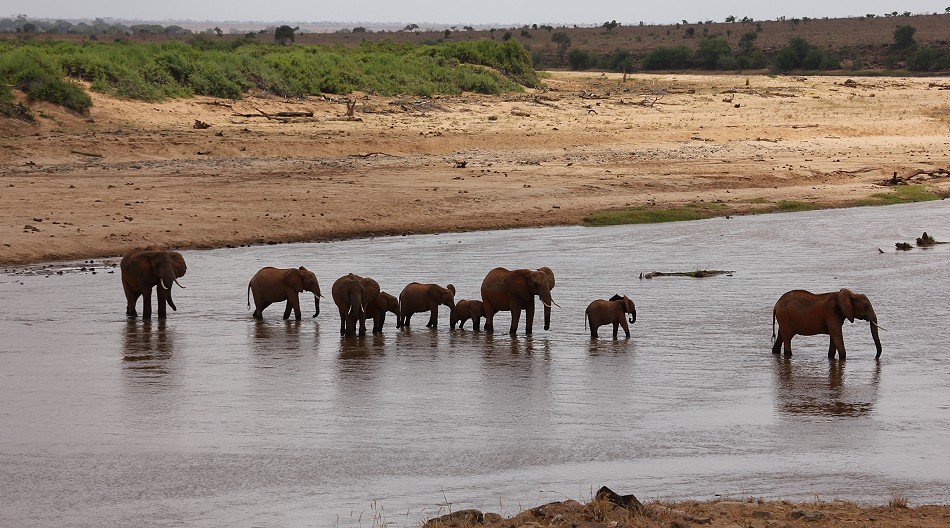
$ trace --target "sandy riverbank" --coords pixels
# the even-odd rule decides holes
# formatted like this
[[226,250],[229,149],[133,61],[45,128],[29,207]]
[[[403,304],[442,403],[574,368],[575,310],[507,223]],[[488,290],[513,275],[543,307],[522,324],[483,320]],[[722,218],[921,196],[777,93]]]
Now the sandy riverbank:
[[[431,99],[360,96],[355,122],[338,120],[345,110],[343,102],[317,98],[299,101],[252,97],[237,101],[198,98],[157,103],[130,102],[97,95],[91,115],[83,118],[44,104],[32,106],[38,122],[0,120],[0,264],[21,264],[57,259],[110,256],[147,243],[187,248],[335,238],[387,233],[449,231],[579,223],[590,212],[641,205],[715,204],[722,214],[769,208],[788,199],[827,208],[890,189],[879,184],[893,175],[927,182],[937,193],[950,193],[950,110],[941,79],[666,75],[632,76],[625,83],[616,75],[552,73],[544,91],[496,97],[469,95]],[[285,111],[313,111],[313,118],[269,119],[261,115]],[[194,129],[196,119],[211,127]]]

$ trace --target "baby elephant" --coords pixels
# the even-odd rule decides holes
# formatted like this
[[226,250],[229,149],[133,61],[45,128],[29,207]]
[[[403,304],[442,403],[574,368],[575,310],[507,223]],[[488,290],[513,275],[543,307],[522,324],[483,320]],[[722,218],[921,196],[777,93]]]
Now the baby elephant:
[[585,326],[589,321],[592,338],[598,338],[597,331],[600,326],[608,324],[613,324],[613,337],[618,338],[618,327],[622,326],[627,338],[631,336],[625,315],[630,314],[629,323],[636,323],[636,310],[634,302],[626,296],[615,295],[608,300],[594,300],[587,308],[585,314]]
[[265,308],[273,303],[287,300],[283,318],[288,320],[292,309],[296,320],[301,320],[301,312],[298,294],[304,291],[309,291],[314,294],[315,312],[313,317],[317,317],[319,313],[319,300],[321,296],[319,285],[314,273],[302,266],[298,268],[283,269],[271,267],[262,268],[253,276],[248,285],[248,308],[250,308],[250,297],[253,293],[255,305],[254,317],[259,320],[263,318],[262,313]]
[[390,312],[399,318],[399,303],[397,297],[385,292],[380,292],[372,306],[367,307],[367,313],[372,316],[374,323],[372,333],[376,334],[381,333],[385,320],[386,312]]
[[459,300],[452,311],[450,318],[450,327],[454,329],[457,323],[460,330],[466,321],[471,318],[473,329],[477,331],[480,330],[480,320],[484,315],[484,310],[482,301],[476,300]]

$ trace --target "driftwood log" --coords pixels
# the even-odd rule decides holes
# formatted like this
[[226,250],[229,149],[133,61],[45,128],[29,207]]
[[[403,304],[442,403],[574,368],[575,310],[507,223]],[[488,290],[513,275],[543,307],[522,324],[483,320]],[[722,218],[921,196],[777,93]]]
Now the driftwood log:
[[721,275],[732,276],[736,271],[716,270],[695,270],[697,271],[683,272],[650,272],[645,274],[641,273],[640,279],[651,279],[657,277],[671,276],[700,278],[711,277]]

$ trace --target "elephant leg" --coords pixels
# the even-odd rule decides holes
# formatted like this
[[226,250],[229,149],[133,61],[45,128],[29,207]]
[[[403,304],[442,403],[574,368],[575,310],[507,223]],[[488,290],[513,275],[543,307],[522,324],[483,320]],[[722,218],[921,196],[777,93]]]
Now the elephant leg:
[[412,315],[411,313],[408,313],[403,316],[402,327],[404,328],[408,328],[410,324],[410,320]]
[[533,330],[533,321],[534,317],[535,307],[533,300],[525,307],[525,331],[526,335],[530,335]]
[[432,309],[431,308],[429,321],[428,321],[426,327],[433,328],[437,327],[438,308],[436,307]]
[[590,325],[591,338],[598,338],[598,331],[599,325],[594,325],[596,324],[592,323]]
[[137,317],[137,311],[136,313],[135,305],[140,294],[131,290],[131,289],[123,280],[123,287],[127,301],[127,308],[126,313],[127,317]]
[[167,317],[167,297],[170,292],[169,292],[160,285],[156,287],[157,294],[158,312],[158,318],[163,319]]
[[283,314],[282,319],[285,320],[289,319],[290,314],[293,307],[289,298],[286,302],[285,309]]
[[617,322],[612,323],[613,329],[612,335],[615,340],[618,336],[618,333],[620,324]]
[[[520,321],[521,313],[521,309],[519,306],[518,308],[512,307],[511,314],[511,323],[510,327],[509,334],[514,335],[517,333],[517,329]],[[530,335],[530,327],[526,325],[526,333]]]
[[265,309],[272,303],[268,302],[262,302],[259,304],[256,303],[256,308],[253,314],[253,317],[258,320],[262,320],[263,318],[262,314],[264,309]]
[[378,334],[382,333],[382,329],[384,325],[386,315],[384,310],[381,314],[374,316],[374,325],[372,333],[374,334]]
[[[288,308],[292,308],[294,312],[295,320],[300,321],[302,317],[298,293],[293,290],[289,291],[287,296],[288,304]],[[285,308],[285,315],[284,319],[287,319],[289,315],[289,311]]]
[[830,338],[829,341],[828,358],[830,359],[834,359],[837,350],[833,338]]
[[359,318],[359,335],[361,336],[365,336],[366,334],[365,314]]
[[143,304],[143,310],[142,317],[145,319],[150,319],[152,314],[151,309],[151,288],[143,290],[142,294]]
[[489,304],[485,303],[484,307],[485,315],[485,331],[489,333],[493,333],[493,318],[495,313],[493,308]]
[[844,344],[843,337],[841,330],[837,328],[837,331],[832,330],[831,337],[831,345],[837,348],[839,360],[846,360],[846,352]]
[[782,346],[783,340],[781,330],[779,330],[775,338],[772,348],[772,354],[779,354]]
[[629,326],[625,317],[621,316],[620,324],[623,329],[625,333],[626,338],[630,338],[630,333]]
[[346,329],[347,315],[342,307],[339,307],[339,311],[341,322],[340,332],[341,336],[346,336]]
[[478,331],[480,331],[480,318],[478,317],[473,317],[472,320],[473,330]]
[[787,358],[788,357],[792,356],[791,346],[790,344],[792,336],[791,335],[784,338],[783,341],[784,354]]

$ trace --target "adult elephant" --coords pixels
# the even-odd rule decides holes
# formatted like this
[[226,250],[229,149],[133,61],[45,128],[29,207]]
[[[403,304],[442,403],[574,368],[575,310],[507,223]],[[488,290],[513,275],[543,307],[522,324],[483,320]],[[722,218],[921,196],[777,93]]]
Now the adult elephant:
[[372,333],[377,334],[382,333],[382,329],[385,322],[386,312],[392,313],[396,316],[398,322],[399,312],[399,302],[396,297],[386,292],[380,292],[374,303],[367,307],[367,315],[372,318],[374,322]]
[[151,292],[153,287],[158,286],[158,318],[166,318],[166,305],[177,311],[171,292],[172,283],[184,288],[176,279],[185,275],[187,268],[184,258],[179,252],[165,250],[152,246],[132,250],[123,257],[120,263],[121,279],[127,302],[126,316],[137,317],[135,305],[139,297],[143,297],[143,318],[151,318]]
[[340,331],[342,336],[354,336],[357,332],[357,324],[360,337],[366,334],[365,323],[368,311],[375,302],[380,292],[379,284],[375,280],[350,273],[336,280],[333,284],[331,290],[332,297],[340,313],[341,323]]
[[633,324],[636,320],[636,310],[634,302],[626,296],[615,295],[608,300],[596,300],[590,303],[585,312],[585,324],[589,323],[592,338],[598,338],[597,330],[602,325],[613,324],[613,337],[618,338],[618,331],[621,326],[625,332],[626,338],[631,337],[626,317],[629,313],[629,323]]
[[486,320],[485,331],[493,332],[493,317],[497,311],[511,311],[512,317],[509,334],[516,334],[521,312],[525,310],[525,334],[531,334],[535,307],[534,296],[538,297],[544,306],[544,329],[549,330],[550,324],[551,304],[558,305],[551,299],[551,291],[556,284],[552,269],[543,266],[537,270],[522,269],[510,270],[500,267],[490,270],[481,284],[481,293]]
[[450,327],[454,329],[457,322],[460,330],[463,327],[465,322],[471,318],[473,329],[477,331],[480,330],[480,320],[484,315],[484,311],[483,302],[478,300],[459,300],[452,311],[450,318]]
[[271,267],[265,267],[259,270],[248,283],[248,308],[250,308],[250,298],[253,293],[255,308],[253,317],[259,320],[263,319],[262,314],[263,310],[271,304],[276,302],[287,301],[283,316],[284,320],[288,319],[292,309],[297,321],[301,320],[300,302],[298,294],[304,291],[308,291],[314,294],[315,312],[313,317],[317,317],[320,312],[320,303],[321,293],[316,274],[302,266],[288,269]]
[[[878,333],[877,317],[870,301],[865,295],[854,293],[847,289],[842,289],[836,292],[816,294],[803,290],[792,290],[782,295],[775,305],[773,311],[773,335],[775,339],[772,350],[773,354],[778,354],[782,346],[787,357],[792,355],[790,341],[796,335],[807,335],[828,334],[830,338],[828,357],[833,359],[837,350],[840,360],[846,360],[846,352],[843,340],[842,327],[845,319],[852,323],[855,318],[869,321],[871,332],[877,351],[875,359],[880,357],[882,349]],[[777,337],[774,330],[776,320],[779,325]]]
[[455,307],[454,297],[456,292],[454,285],[449,284],[445,287],[434,284],[425,284],[414,282],[407,285],[399,295],[399,317],[397,321],[397,328],[408,328],[411,316],[415,313],[427,311],[431,314],[426,326],[432,328],[437,327],[438,308],[441,304],[447,306],[451,312]]

